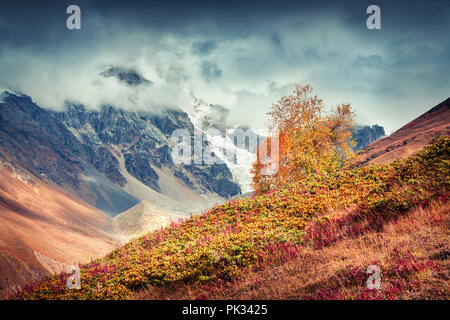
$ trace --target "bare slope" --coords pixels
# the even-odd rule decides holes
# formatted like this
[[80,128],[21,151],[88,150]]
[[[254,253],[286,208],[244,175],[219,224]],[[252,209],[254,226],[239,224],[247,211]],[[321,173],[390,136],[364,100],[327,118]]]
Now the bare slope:
[[432,140],[441,135],[446,134],[450,131],[450,98],[449,98],[414,120],[410,122],[389,136],[372,143],[358,154],[357,163],[360,165],[379,163],[390,163],[395,160],[405,158],[421,149],[426,145],[430,144]]
[[92,258],[102,256],[119,244],[109,234],[111,226],[107,215],[73,195],[69,196],[56,186],[42,181],[23,170],[19,171],[3,161],[0,166],[0,296],[3,291],[18,285],[22,285],[32,280],[61,270],[65,265],[75,263],[88,261]]
[[139,203],[138,204],[112,219],[112,226],[115,232],[120,239],[125,242],[131,239],[139,236],[156,229],[163,227],[180,218],[181,216],[171,213],[145,200],[144,200]]

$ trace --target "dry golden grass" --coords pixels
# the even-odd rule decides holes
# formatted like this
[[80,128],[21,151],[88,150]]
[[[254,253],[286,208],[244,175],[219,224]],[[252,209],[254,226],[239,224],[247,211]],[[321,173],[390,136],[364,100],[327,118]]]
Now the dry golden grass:
[[390,298],[401,299],[449,299],[450,280],[448,255],[450,239],[450,202],[432,201],[425,209],[418,207],[396,220],[388,222],[378,232],[374,231],[358,236],[345,238],[327,247],[318,250],[306,243],[301,247],[297,257],[279,265],[259,271],[251,272],[231,283],[216,283],[209,286],[184,285],[173,288],[161,287],[150,287],[130,297],[132,299],[196,299],[200,298],[215,299],[286,299],[325,298],[316,294],[322,291],[329,292],[331,288],[340,294],[324,296],[327,298],[355,298],[355,292],[364,292],[366,284],[364,281],[354,283],[350,274],[353,270],[366,270],[375,260],[381,269],[381,285],[385,290],[397,280],[399,271],[390,269],[398,260],[398,256],[412,255],[418,264],[427,261],[434,266],[412,272],[407,279],[412,282],[412,286],[393,293]]

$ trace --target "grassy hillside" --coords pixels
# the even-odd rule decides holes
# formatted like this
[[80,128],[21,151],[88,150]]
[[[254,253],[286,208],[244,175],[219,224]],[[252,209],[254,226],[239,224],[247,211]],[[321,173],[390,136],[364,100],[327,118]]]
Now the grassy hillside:
[[[288,185],[252,199],[242,199],[227,203],[134,240],[103,258],[81,266],[81,290],[66,289],[67,274],[56,275],[26,288],[15,297],[27,299],[109,299],[128,298],[296,298],[324,299],[341,298],[353,299],[376,298],[448,298],[449,195],[450,187],[450,137],[443,137],[433,145],[406,159],[391,164],[341,170],[330,175],[311,176],[306,180]],[[381,290],[366,290],[367,268],[371,263],[380,266],[383,281]],[[420,230],[430,233],[424,238],[419,238]]]
[[[450,202],[432,201],[425,208],[419,207],[409,211],[399,218],[385,223],[380,231],[372,230],[360,235],[350,234],[326,246],[319,248],[310,245],[288,246],[277,248],[276,254],[270,266],[246,273],[234,281],[226,282],[214,282],[207,284],[181,284],[171,288],[160,286],[153,286],[132,295],[131,299],[314,299],[448,299],[450,283],[448,258],[449,252],[449,220]],[[377,265],[381,271],[381,290],[368,290],[366,286],[368,265]]]

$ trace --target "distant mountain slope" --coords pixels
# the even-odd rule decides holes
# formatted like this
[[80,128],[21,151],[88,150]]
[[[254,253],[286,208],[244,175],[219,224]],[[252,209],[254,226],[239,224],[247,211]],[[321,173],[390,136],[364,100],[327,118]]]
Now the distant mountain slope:
[[180,218],[180,217],[162,209],[145,200],[143,200],[138,204],[117,216],[112,219],[112,226],[115,233],[123,242],[125,242],[151,231],[168,225],[170,222],[175,221]]
[[[211,143],[211,148],[214,153],[231,172],[234,179],[238,184],[242,193],[247,193],[252,191],[251,184],[251,172],[252,165],[256,160],[256,153],[258,142],[262,142],[262,137],[253,132],[250,128],[231,128],[227,127],[227,118],[229,110],[220,105],[214,104],[209,104],[200,99],[194,98],[192,104],[195,113],[190,115],[190,119],[194,126],[195,130],[204,134]],[[241,129],[243,134],[247,133],[254,137],[254,142],[252,146],[248,140],[247,146],[241,145],[234,141],[234,130]],[[235,159],[228,159],[227,153],[231,151],[235,155]],[[210,130],[215,130],[221,134],[210,136]],[[238,195],[237,192],[234,196]]]
[[[58,271],[69,263],[83,261],[105,254],[117,245],[117,237],[125,241],[157,226],[162,226],[183,215],[199,212],[232,196],[240,193],[240,188],[226,164],[201,164],[179,165],[173,163],[170,151],[173,143],[170,138],[175,129],[185,129],[192,135],[195,129],[188,114],[180,110],[164,109],[158,113],[125,111],[111,106],[104,106],[99,110],[89,110],[83,105],[68,103],[63,111],[56,112],[45,109],[34,103],[31,97],[18,93],[0,92],[0,271],[0,291],[29,282],[44,275]],[[126,86],[150,86],[151,82],[131,70],[119,69],[110,69],[102,76],[115,77]],[[131,209],[114,221],[111,217]],[[112,229],[112,221],[117,235]]]
[[89,203],[102,210],[113,213],[122,211],[139,202],[138,200],[120,189],[127,182],[119,170],[119,164],[116,158],[105,148],[101,146],[91,146],[80,142],[68,128],[48,111],[33,103],[30,97],[7,94],[0,105],[0,158],[4,158],[36,176],[53,182],[69,192],[77,195]]
[[[75,135],[79,142],[96,150],[101,150],[106,154],[111,154],[118,163],[118,171],[125,182],[122,187],[130,194],[140,200],[156,201],[154,197],[146,198],[134,193],[135,189],[127,188],[131,183],[129,175],[151,194],[159,193],[173,199],[165,202],[184,201],[184,209],[174,205],[171,209],[177,211],[189,211],[208,206],[205,198],[214,199],[212,204],[221,198],[227,198],[240,192],[239,186],[234,182],[233,177],[228,167],[224,164],[200,164],[178,165],[173,162],[171,154],[171,133],[177,129],[186,129],[189,133],[194,134],[194,128],[187,114],[180,110],[167,109],[158,114],[147,112],[136,112],[120,110],[110,106],[105,106],[99,111],[88,111],[84,106],[76,105],[68,105],[65,112],[52,112],[54,117],[62,121],[69,130]],[[182,194],[174,195],[171,189],[165,188],[168,184],[191,190]],[[107,174],[109,170],[106,166],[102,171]]]
[[176,129],[184,129],[193,134],[194,127],[186,113],[179,110],[167,109],[158,114],[126,111],[109,106],[104,106],[98,111],[88,110],[82,105],[68,104],[65,111],[57,112],[44,109],[35,104],[28,96],[3,93],[0,108],[0,157],[6,157],[31,173],[54,182],[66,190],[75,194],[98,208],[114,215],[124,211],[142,200],[154,202],[169,210],[184,213],[201,210],[234,195],[240,193],[240,188],[226,164],[205,164],[177,165],[173,163],[171,155],[171,134]]
[[86,262],[93,258],[100,257],[114,248],[119,244],[111,234],[111,224],[107,215],[91,206],[74,195],[69,196],[54,184],[42,181],[28,172],[20,170],[3,160],[0,164],[0,295],[6,290],[61,270],[65,266],[82,261]]
[[397,159],[404,158],[419,150],[430,143],[432,140],[441,135],[450,133],[450,98],[431,109],[419,117],[404,126],[389,136],[381,139],[371,144],[359,153],[355,163],[359,165],[363,165],[375,163],[389,163]]

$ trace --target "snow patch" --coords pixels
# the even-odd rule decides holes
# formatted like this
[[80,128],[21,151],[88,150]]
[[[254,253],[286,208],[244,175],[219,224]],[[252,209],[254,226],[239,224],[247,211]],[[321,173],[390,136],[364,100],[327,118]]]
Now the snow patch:
[[[188,113],[190,119],[193,124],[195,129],[203,133],[210,143],[211,149],[221,161],[227,165],[231,172],[236,183],[239,184],[242,193],[245,193],[253,191],[251,184],[251,173],[252,165],[256,160],[256,155],[245,149],[236,146],[232,140],[227,136],[210,136],[203,128],[203,120],[207,118],[211,119],[211,114],[215,112],[213,105],[209,105],[201,100],[194,97],[192,104],[195,111],[195,113]],[[227,158],[226,154],[235,154],[236,160],[235,162],[231,161]],[[217,125],[223,127],[225,123],[217,124]]]

